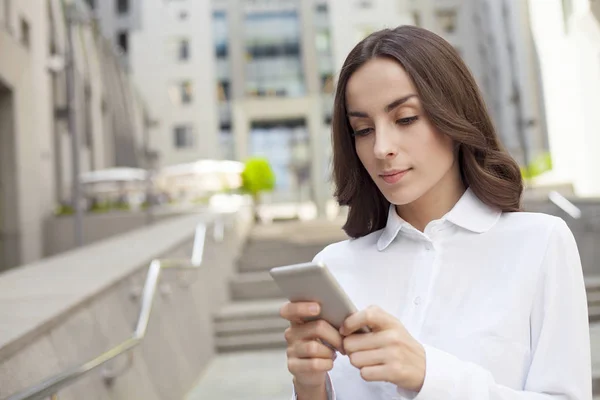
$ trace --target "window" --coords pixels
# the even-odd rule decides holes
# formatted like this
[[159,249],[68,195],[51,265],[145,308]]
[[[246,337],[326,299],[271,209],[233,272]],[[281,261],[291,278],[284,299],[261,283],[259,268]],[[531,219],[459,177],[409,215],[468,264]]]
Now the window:
[[30,26],[28,22],[22,17],[21,16],[20,23],[20,33],[21,41],[24,46],[28,48],[30,47]]
[[178,45],[178,60],[181,61],[185,61],[189,60],[190,56],[189,40],[187,39],[180,39]]
[[230,82],[228,81],[222,81],[217,84],[217,94],[219,102],[225,102],[229,101],[230,97]]
[[92,98],[91,87],[86,83],[84,90],[84,133],[82,136],[83,141],[83,145],[88,148],[93,148],[93,132],[92,128],[93,124],[92,117]]
[[217,58],[223,58],[227,57],[228,49],[227,50],[228,34],[227,17],[225,12],[219,11],[214,11],[212,21],[214,43],[215,47],[215,51]]
[[119,15],[121,15],[129,13],[130,3],[129,5],[129,0],[117,0],[117,11]]
[[318,52],[322,54],[325,53],[329,53],[331,50],[330,41],[331,43],[330,32],[328,31],[321,31],[316,33],[316,47]]
[[190,104],[193,99],[193,86],[191,81],[182,81],[171,86],[169,92],[172,102],[177,105],[181,105]]
[[437,10],[436,15],[438,25],[445,33],[450,34],[456,32],[457,18],[456,10]]
[[328,11],[328,7],[327,3],[323,3],[321,4],[317,4],[316,8],[316,12],[319,13],[327,13]]
[[194,131],[192,125],[178,125],[173,128],[174,138],[174,144],[175,148],[180,149],[192,148],[194,145]]
[[328,94],[333,94],[334,90],[334,84],[333,75],[331,74],[326,74],[321,76],[321,84],[322,92]]
[[128,32],[126,31],[120,31],[117,36],[118,46],[124,53],[128,53]]

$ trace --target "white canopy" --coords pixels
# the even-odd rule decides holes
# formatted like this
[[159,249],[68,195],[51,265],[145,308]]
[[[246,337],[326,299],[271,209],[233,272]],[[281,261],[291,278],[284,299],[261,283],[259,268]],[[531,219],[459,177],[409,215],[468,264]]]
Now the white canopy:
[[147,178],[147,173],[145,169],[122,167],[114,168],[85,172],[80,175],[80,182],[84,184],[117,182],[134,182],[145,181]]

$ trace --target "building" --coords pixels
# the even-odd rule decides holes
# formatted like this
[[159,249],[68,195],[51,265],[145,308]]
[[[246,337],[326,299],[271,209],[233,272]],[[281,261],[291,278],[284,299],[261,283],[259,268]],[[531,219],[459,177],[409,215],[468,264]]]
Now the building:
[[321,212],[329,195],[327,152],[329,141],[329,123],[331,116],[333,73],[328,4],[324,1],[300,1],[296,0],[264,1],[221,0],[213,2],[213,19],[219,104],[219,120],[222,142],[228,152],[240,161],[252,156],[268,157],[276,174],[277,190],[269,197],[273,201],[315,200]]
[[329,0],[330,12],[330,23],[331,27],[335,70],[337,76],[348,54],[357,43],[373,32],[387,28],[393,29],[401,25],[414,24],[414,16],[411,12],[411,2],[406,0]]
[[479,85],[503,145],[520,164],[526,173],[536,175],[546,171],[550,166],[548,140],[543,99],[544,95],[542,83],[539,77],[539,62],[534,46],[527,6],[527,2],[504,0],[445,0],[441,1],[427,0],[411,0],[411,8],[415,24],[435,32],[450,42],[458,51],[469,67]]
[[130,46],[132,32],[141,29],[141,13],[143,0],[85,0],[92,11],[94,18],[99,21],[99,26],[103,36],[113,43],[117,51],[121,56],[121,61],[127,69],[129,66],[129,59],[128,55]]
[[81,172],[119,165],[138,166],[143,148],[143,132],[147,113],[143,103],[120,65],[111,45],[96,31],[87,6],[82,2],[75,2],[78,22],[73,25],[73,49],[75,70],[73,84],[75,123],[79,147],[74,147],[72,137],[67,128],[67,104],[66,53],[67,45],[65,9],[69,9],[59,0],[0,0],[0,270],[30,262],[42,257],[44,253],[43,225],[45,220],[51,217],[59,204],[72,204],[73,161],[78,159]]
[[600,158],[598,154],[600,147],[600,114],[597,109],[600,101],[600,0],[529,0],[529,10],[536,49],[540,59],[541,76],[544,86],[550,148],[554,169],[537,180],[539,184],[572,184],[576,194],[583,196],[600,196],[600,180],[597,175],[600,170]]
[[[133,78],[145,99],[156,122],[150,133],[151,145],[159,154],[160,165],[170,165],[196,161],[203,158],[220,159],[218,132],[218,117],[214,54],[214,43],[212,37],[212,22],[211,3],[207,1],[180,1],[144,0],[141,8],[132,7],[130,11],[139,13],[139,29],[131,31],[129,39],[125,40],[128,62]],[[116,42],[122,42],[120,34],[113,37]]]

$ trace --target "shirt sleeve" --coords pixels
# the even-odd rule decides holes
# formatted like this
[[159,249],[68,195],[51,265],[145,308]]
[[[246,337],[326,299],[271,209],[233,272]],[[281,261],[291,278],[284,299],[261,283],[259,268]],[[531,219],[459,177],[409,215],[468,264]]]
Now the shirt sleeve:
[[[335,390],[334,390],[332,382],[329,373],[327,373],[326,387],[327,395],[327,400],[336,400]],[[292,400],[297,400],[297,395],[295,391],[295,388],[293,388],[293,393]]]
[[550,234],[547,249],[541,265],[540,276],[534,299],[530,320],[531,326],[531,361],[523,390],[515,390],[496,383],[490,371],[474,363],[464,361],[436,348],[425,346],[426,356],[426,374],[423,387],[413,400],[432,400],[453,399],[468,400],[592,400],[590,337],[586,295],[582,269],[576,242],[571,232],[563,220],[557,220]]

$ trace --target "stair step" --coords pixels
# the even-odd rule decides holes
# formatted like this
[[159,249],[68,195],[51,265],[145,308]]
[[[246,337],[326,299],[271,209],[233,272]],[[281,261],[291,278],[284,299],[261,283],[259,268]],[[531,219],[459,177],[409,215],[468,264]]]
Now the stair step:
[[588,319],[590,323],[596,323],[600,322],[600,305],[591,305],[589,306],[588,307]]
[[279,317],[279,312],[282,305],[288,300],[284,299],[270,299],[266,300],[258,300],[252,301],[234,302],[226,305],[217,312],[214,317],[215,322],[238,320],[246,320],[275,317]]
[[289,322],[280,317],[271,317],[267,318],[260,318],[248,320],[244,319],[238,320],[231,320],[216,322],[215,325],[215,333],[217,337],[222,337],[238,335],[244,335],[260,333],[278,333],[282,335],[286,328],[289,327]]
[[600,305],[600,291],[593,291],[587,293],[587,299],[588,305]]
[[265,271],[260,272],[249,272],[236,275],[230,281],[230,292],[233,300],[236,301],[253,300],[277,298],[282,298],[282,293],[271,277],[269,273]]
[[303,247],[298,248],[294,247],[283,247],[273,251],[249,252],[244,252],[244,256],[238,261],[238,270],[241,272],[249,272],[266,271],[274,267],[298,263],[310,262],[314,257],[318,253],[322,250],[324,246],[320,245],[319,246]]
[[600,276],[589,276],[585,277],[585,284],[586,290],[588,293],[596,291],[600,291]]
[[283,334],[279,332],[269,332],[271,333],[250,334],[237,336],[217,337],[215,339],[217,351],[222,352],[255,350],[273,348],[285,348],[287,344]]

